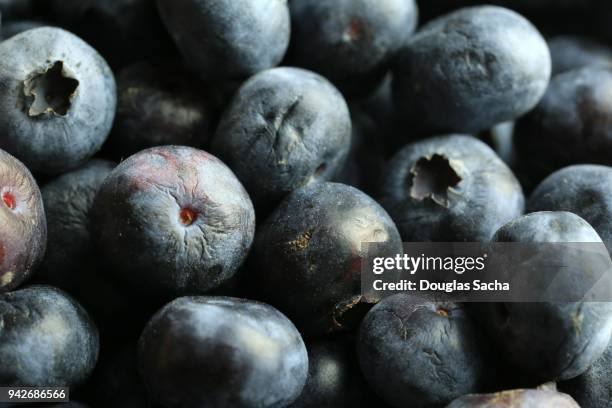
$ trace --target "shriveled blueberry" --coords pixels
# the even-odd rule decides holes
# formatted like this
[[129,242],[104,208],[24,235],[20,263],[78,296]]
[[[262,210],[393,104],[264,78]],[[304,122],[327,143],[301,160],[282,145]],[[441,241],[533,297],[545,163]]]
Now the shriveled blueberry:
[[0,132],[3,136],[0,140],[0,147],[22,160],[33,173],[61,173],[77,167],[98,151],[104,142],[110,130],[115,113],[116,103],[116,92],[114,78],[107,64],[97,52],[73,34],[58,28],[44,27],[26,31],[0,43]]
[[25,31],[36,28],[38,28],[48,25],[45,23],[40,21],[30,20],[14,20],[16,21],[2,22],[0,33],[1,32],[0,40],[5,40]]
[[554,77],[544,97],[536,108],[517,123],[514,140],[517,153],[519,173],[528,185],[535,185],[555,170],[573,164],[589,163],[612,164],[612,65],[608,67],[589,67],[564,73]]
[[485,336],[466,314],[463,305],[443,302],[425,302],[405,294],[400,294],[385,299],[372,308],[362,322],[359,334],[357,352],[362,371],[367,381],[381,397],[394,407],[436,407],[441,406],[464,394],[482,391],[491,383],[496,374],[496,364]]
[[524,198],[521,187],[512,172],[486,144],[470,136],[458,135],[449,135],[423,140],[406,146],[395,155],[384,175],[380,197],[382,203],[396,223],[404,241],[466,241],[483,242],[488,241],[497,229],[506,222],[522,214],[524,205]]
[[203,151],[188,147],[166,146],[147,149],[128,158],[113,170],[103,183],[95,199],[91,212],[92,236],[100,254],[107,262],[110,269],[136,289],[160,295],[204,292],[217,286],[232,276],[245,258],[253,238],[255,221],[253,206],[247,193],[231,171],[217,158]]
[[284,200],[258,229],[253,250],[253,270],[257,275],[256,279],[263,297],[289,316],[302,332],[308,335],[316,335],[352,327],[376,299],[361,295],[361,259],[366,256],[365,242],[377,242],[377,256],[394,256],[402,253],[401,239],[393,222],[386,212],[371,198],[355,188],[337,183],[324,182],[297,189]]
[[178,63],[153,64],[149,63],[137,63],[124,68],[118,75],[118,99],[117,114],[111,135],[108,141],[108,149],[114,157],[124,158],[146,148],[162,145],[187,145],[197,147],[205,147],[214,130],[214,117],[212,109],[212,101],[207,100],[196,79]]
[[[539,381],[563,380],[575,377],[582,373],[602,354],[610,339],[612,331],[612,303],[602,302],[593,302],[588,299],[576,302],[515,302],[474,304],[478,317],[495,340],[508,362],[518,368],[527,377]],[[551,243],[601,243],[599,236],[589,224],[577,215],[567,212],[538,212],[526,215],[510,222],[499,229],[493,238],[494,242]],[[556,287],[566,290],[563,285],[576,285],[572,275],[559,273],[554,275]],[[560,272],[564,269],[563,254],[559,254]],[[585,263],[584,273],[592,273],[590,267]],[[544,270],[537,270],[542,274],[549,273]]]
[[410,39],[401,52],[394,73],[394,93],[399,114],[423,133],[450,132],[474,132],[484,130],[496,124],[515,119],[533,108],[544,94],[549,81],[551,69],[550,55],[546,42],[534,26],[517,13],[504,8],[493,6],[478,6],[458,10],[429,23]]
[[583,408],[612,408],[612,341],[607,347],[604,353],[590,366],[588,370],[576,378],[560,383],[559,388],[563,391],[571,395],[579,404]]
[[290,4],[292,30],[288,58],[289,64],[303,67],[317,72],[328,78],[345,94],[363,96],[371,92],[387,71],[394,56],[415,29],[418,17],[418,10],[415,0],[291,0]]
[[597,165],[575,165],[561,169],[547,177],[533,192],[528,201],[527,206],[528,211],[567,211],[575,213],[584,219],[596,230],[610,251],[612,247],[612,225],[610,221],[612,214],[612,167]]
[[204,78],[212,79],[216,78],[235,79],[245,78],[258,72],[275,66],[282,60],[289,44],[290,28],[290,18],[287,0],[185,0],[181,1],[169,0],[157,0],[159,11],[167,28],[189,65],[193,66]]
[[34,179],[26,167],[16,159],[0,149],[0,293],[6,291],[14,289],[26,280],[40,263],[44,255],[47,242],[47,230],[44,209],[40,191]]
[[283,67],[265,71],[249,79],[238,91],[222,118],[212,143],[212,151],[225,161],[249,191],[257,209],[272,207],[286,195],[295,189],[314,181],[330,179],[342,169],[350,147],[351,133],[350,115],[344,98],[327,80],[317,74],[300,69]]
[[306,348],[295,326],[282,314],[272,307],[262,303],[234,298],[202,297],[181,297],[163,307],[150,321],[142,334],[139,344],[139,362],[141,375],[153,401],[159,402],[166,407],[277,407],[286,406],[298,397],[306,381],[308,370],[308,358]]
[[548,43],[551,54],[552,64],[552,76],[565,72],[593,65],[612,65],[612,49],[592,38],[568,35],[561,35],[549,39]]
[[129,63],[147,59],[157,59],[177,54],[170,37],[166,31],[161,20],[154,0],[44,0],[44,7],[52,19],[76,34],[96,48],[113,67],[121,67]]
[[522,389],[517,389],[488,394],[479,394],[468,395],[458,398],[445,408],[521,408],[534,407],[577,408],[581,408],[569,395],[550,390]]
[[0,295],[0,359],[3,363],[0,367],[0,383],[4,386],[67,386],[72,387],[80,384],[86,380],[96,364],[99,346],[98,331],[84,309],[65,293],[56,288],[41,285],[31,287]]
[[307,408],[330,407],[338,408],[379,407],[381,403],[365,382],[358,365],[353,342],[343,338],[332,338],[314,341],[308,345],[309,367],[308,379],[304,388],[298,399],[289,407],[294,408]]

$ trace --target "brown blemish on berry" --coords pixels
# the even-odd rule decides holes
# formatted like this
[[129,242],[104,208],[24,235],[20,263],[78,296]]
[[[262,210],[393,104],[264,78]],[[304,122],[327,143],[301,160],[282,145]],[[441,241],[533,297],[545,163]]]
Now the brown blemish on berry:
[[185,226],[191,226],[196,220],[198,216],[197,212],[192,209],[188,208],[182,208],[179,213],[179,218],[181,223]]
[[436,314],[441,315],[439,316],[447,317],[450,315],[450,311],[447,309],[440,306],[436,310]]
[[307,248],[312,235],[312,231],[306,231],[300,235],[294,240],[287,242],[287,245],[291,248],[289,249],[298,250],[303,250]]
[[15,197],[12,193],[8,192],[3,192],[2,195],[2,201],[4,202],[5,206],[12,210],[14,210],[16,206],[16,201]]

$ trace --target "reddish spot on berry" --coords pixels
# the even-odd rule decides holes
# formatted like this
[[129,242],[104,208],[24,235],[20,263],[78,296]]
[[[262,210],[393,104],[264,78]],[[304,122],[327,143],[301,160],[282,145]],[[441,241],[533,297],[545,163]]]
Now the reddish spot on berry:
[[197,218],[198,214],[193,210],[189,208],[183,208],[182,210],[181,208],[179,215],[180,221],[183,225],[188,226],[192,225],[195,221]]
[[5,251],[4,247],[0,242],[0,266],[4,261],[5,255]]
[[357,41],[363,36],[364,26],[363,22],[359,19],[355,17],[350,22],[344,34],[346,40],[353,42],[353,41]]
[[16,205],[16,201],[14,195],[9,192],[6,192],[2,193],[2,200],[7,207],[12,210],[15,209]]

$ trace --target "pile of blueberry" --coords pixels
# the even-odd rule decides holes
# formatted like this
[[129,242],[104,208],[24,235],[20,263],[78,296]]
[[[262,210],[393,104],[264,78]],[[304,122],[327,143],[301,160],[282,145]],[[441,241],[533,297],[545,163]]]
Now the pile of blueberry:
[[70,387],[71,404],[43,406],[153,408],[231,407],[564,408],[612,408],[612,303],[456,303],[402,294],[382,299],[361,293],[361,266],[366,242],[378,242],[379,257],[402,253],[402,242],[612,242],[612,37],[612,3],[606,0],[491,0],[421,0],[349,0],[0,0],[0,386]]

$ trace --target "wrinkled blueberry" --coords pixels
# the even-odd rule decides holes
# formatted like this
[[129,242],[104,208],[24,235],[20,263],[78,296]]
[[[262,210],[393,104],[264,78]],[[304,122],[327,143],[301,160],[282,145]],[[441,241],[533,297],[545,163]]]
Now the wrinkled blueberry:
[[347,95],[363,95],[369,93],[383,77],[400,47],[404,45],[416,27],[418,16],[417,4],[412,0],[291,0],[290,4],[292,30],[290,47],[288,53],[288,63],[315,71],[325,76]]
[[40,191],[33,177],[24,165],[6,152],[0,150],[0,293],[15,288],[26,280],[40,263],[44,255],[47,242],[47,230],[44,209]]
[[[577,302],[513,302],[472,304],[477,315],[496,342],[508,362],[518,368],[527,377],[539,381],[561,380],[576,377],[585,371],[603,352],[610,339],[612,331],[612,303],[584,300]],[[567,212],[539,212],[525,215],[506,224],[498,230],[493,238],[493,242],[557,243],[602,242],[597,233],[586,221],[574,214]],[[561,278],[569,285],[576,285],[571,276],[560,274],[554,275],[557,280],[554,284],[562,288]],[[560,253],[559,261],[562,269],[565,264]],[[583,273],[589,273],[588,265]],[[539,273],[547,273],[541,269]]]
[[295,189],[313,181],[328,180],[337,174],[343,167],[350,147],[351,131],[350,115],[345,101],[340,93],[324,78],[314,73],[296,68],[275,68],[261,73],[251,78],[240,88],[222,118],[213,141],[212,150],[232,168],[251,196],[258,210],[271,207],[287,194]]
[[287,0],[165,0],[157,0],[160,13],[167,28],[189,65],[193,66],[204,78],[211,79],[217,78],[236,79],[245,78],[258,72],[277,65],[282,59],[288,47],[290,32],[290,18]]
[[139,361],[141,375],[153,401],[157,401],[166,407],[277,407],[286,406],[298,397],[306,381],[308,370],[308,358],[306,348],[295,326],[283,315],[275,309],[262,303],[234,298],[214,297],[184,297],[175,300],[162,308],[150,321],[142,334],[139,344]]
[[431,22],[414,35],[400,53],[394,72],[394,92],[398,112],[423,133],[450,132],[473,132],[487,129],[496,124],[517,118],[534,107],[543,95],[549,82],[551,67],[550,55],[546,42],[534,26],[517,13],[500,7],[490,6],[479,6],[459,10]]
[[102,185],[95,199],[91,212],[92,237],[100,255],[107,261],[110,269],[136,289],[158,295],[201,293],[217,286],[232,276],[245,258],[254,234],[254,211],[248,195],[232,172],[217,158],[203,151],[188,147],[166,146],[147,149],[125,160],[111,172]]
[[589,67],[560,74],[553,78],[544,97],[534,110],[517,122],[514,138],[518,161],[518,174],[524,179],[527,185],[534,185],[554,171],[570,164],[591,163],[612,164],[612,142],[610,126],[612,122],[612,66],[608,67]]
[[23,32],[0,44],[0,132],[3,136],[0,140],[0,147],[17,157],[34,173],[61,173],[77,167],[98,151],[104,142],[110,130],[115,113],[116,101],[116,91],[113,75],[105,61],[91,47],[69,32],[56,28],[44,27]]
[[404,241],[440,241],[444,242],[463,241],[486,242],[501,225],[523,213],[524,199],[521,187],[512,172],[486,144],[472,137],[460,135],[449,135],[416,142],[405,147],[397,153],[384,173],[380,198],[382,203],[396,223]]
[[391,218],[373,199],[356,189],[342,184],[325,182],[297,189],[284,200],[258,229],[253,248],[253,268],[260,291],[264,298],[289,316],[304,334],[313,335],[350,328],[375,299],[361,295],[361,260],[366,254],[365,242],[377,242],[377,256],[393,256],[402,253],[401,239]]
[[426,302],[402,293],[385,299],[372,308],[361,323],[357,351],[362,371],[368,382],[379,395],[394,407],[439,407],[464,394],[478,392],[489,385],[495,376],[495,361],[484,335],[470,319],[461,305],[443,302]]
[[87,379],[95,366],[98,355],[99,343],[97,329],[83,308],[61,290],[48,286],[33,286],[16,291],[0,295],[0,362],[0,383],[4,386],[67,386],[72,387],[80,384]]

